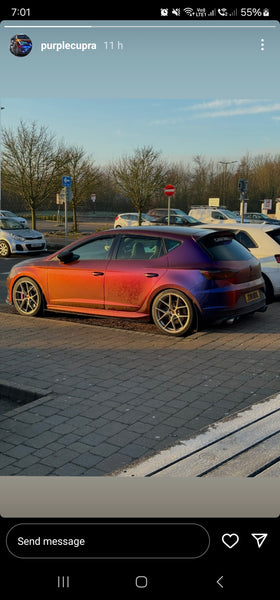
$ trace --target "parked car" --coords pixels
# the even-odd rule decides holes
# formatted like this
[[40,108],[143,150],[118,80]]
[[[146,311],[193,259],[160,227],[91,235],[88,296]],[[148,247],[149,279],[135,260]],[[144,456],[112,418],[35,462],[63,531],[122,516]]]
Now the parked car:
[[[168,209],[166,208],[154,208],[149,210],[147,214],[156,218],[161,217],[167,216],[168,214]],[[180,209],[172,208],[170,208],[170,215],[176,215],[186,217],[188,216],[187,213]]]
[[[220,223],[221,221],[226,222],[241,222],[241,217],[232,211],[224,208],[218,207],[213,207],[205,205],[201,206],[192,206],[189,212],[189,215],[194,217],[199,220],[205,223]],[[243,222],[248,222],[245,217]]]
[[[138,226],[138,213],[134,212],[136,213],[126,213],[118,214],[115,219],[114,224],[114,228],[128,227],[133,226]],[[143,213],[142,214],[142,226],[146,226],[153,225],[155,222],[154,218],[147,214]]]
[[267,302],[272,302],[274,298],[280,296],[280,226],[274,225],[243,223],[237,224],[227,223],[217,224],[210,227],[218,231],[221,229],[234,231],[236,239],[240,242],[260,261],[262,273],[265,282]]
[[271,224],[276,224],[280,226],[280,220],[272,218],[265,214],[256,212],[251,212],[253,213],[245,213],[246,220],[253,223],[259,223],[266,224],[264,223]]
[[25,227],[28,227],[28,223],[26,219],[22,217],[19,217],[14,213],[8,210],[0,210],[0,217],[12,218],[16,220],[20,223]]
[[23,253],[36,252],[46,250],[46,242],[44,237],[40,232],[25,227],[15,219],[3,217],[0,220],[0,257],[7,257],[12,253]]
[[[170,225],[183,226],[192,226],[202,224],[202,222],[188,215],[184,216],[180,216],[171,214],[173,215],[170,215]],[[164,216],[162,217],[155,217],[157,223],[160,224],[164,225],[168,225],[168,216]]]
[[7,279],[8,295],[7,302],[13,305],[19,314],[29,316],[41,315],[45,310],[129,318],[151,318],[161,332],[178,337],[192,332],[202,320],[224,320],[257,311],[264,311],[266,307],[264,285],[259,262],[245,247],[235,240],[232,233],[219,233],[198,228],[162,227],[137,227],[99,232],[72,244],[50,256],[21,262],[12,268]]

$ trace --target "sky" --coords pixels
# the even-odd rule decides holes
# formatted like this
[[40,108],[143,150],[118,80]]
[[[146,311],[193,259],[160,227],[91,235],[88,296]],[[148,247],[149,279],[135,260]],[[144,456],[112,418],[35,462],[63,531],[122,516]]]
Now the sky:
[[[218,160],[238,160],[247,153],[254,155],[279,152],[280,92],[279,65],[280,23],[266,20],[252,23],[235,21],[224,26],[219,22],[189,24],[169,22],[151,22],[148,27],[140,22],[104,22],[68,25],[40,22],[40,26],[30,21],[19,24],[6,22],[0,24],[0,39],[1,67],[0,82],[2,127],[16,127],[20,119],[45,125],[65,144],[81,146],[99,164],[107,164],[143,146],[151,146],[169,160],[179,162],[188,162],[197,154]],[[31,36],[32,50],[27,57],[15,57],[9,50],[10,37],[20,31]],[[90,47],[83,52],[75,47],[81,42]],[[73,49],[62,49],[62,44],[73,45]]]
[[162,153],[162,157],[175,162],[188,162],[197,154],[217,160],[238,160],[247,153],[252,155],[280,153],[280,99],[212,99],[134,99],[52,98],[3,98],[0,103],[6,108],[1,111],[1,127],[16,128],[20,120],[30,123],[34,120],[48,127],[50,132],[55,133],[58,140],[63,140],[65,144],[82,146],[95,162],[100,165],[108,164],[126,154],[132,154],[137,147],[150,146]]

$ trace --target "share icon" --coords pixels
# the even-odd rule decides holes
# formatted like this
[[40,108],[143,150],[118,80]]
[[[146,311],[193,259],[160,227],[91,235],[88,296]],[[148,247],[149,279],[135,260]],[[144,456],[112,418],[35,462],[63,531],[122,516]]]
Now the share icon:
[[251,533],[252,536],[256,541],[259,549],[262,545],[266,539],[268,535],[267,533]]

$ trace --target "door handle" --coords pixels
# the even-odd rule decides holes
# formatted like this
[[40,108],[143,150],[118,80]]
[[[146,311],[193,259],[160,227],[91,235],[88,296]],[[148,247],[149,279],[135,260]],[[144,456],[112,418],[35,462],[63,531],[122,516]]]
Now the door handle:
[[158,275],[158,273],[148,272],[144,274],[146,275],[145,276],[148,278],[151,278],[159,276]]
[[104,274],[104,272],[98,271],[94,271],[96,272],[92,272],[92,275],[96,277],[101,276],[105,275]]

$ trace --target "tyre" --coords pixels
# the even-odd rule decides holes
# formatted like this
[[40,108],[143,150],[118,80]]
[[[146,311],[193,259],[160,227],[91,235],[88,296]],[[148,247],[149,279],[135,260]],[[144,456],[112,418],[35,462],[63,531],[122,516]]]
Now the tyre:
[[14,285],[12,294],[14,306],[19,314],[27,316],[36,316],[42,313],[43,309],[43,296],[41,291],[37,283],[30,278],[25,277],[17,280]]
[[267,304],[269,304],[273,302],[274,300],[274,292],[273,287],[271,282],[265,274],[262,274],[265,284],[265,292]]
[[152,306],[152,315],[153,321],[156,326],[161,332],[169,335],[178,336],[185,335],[191,331],[194,319],[194,311],[192,303],[188,297],[182,291],[171,289],[167,289],[158,294],[155,299]]
[[5,240],[0,240],[0,256],[3,257],[8,257],[10,254],[11,253],[10,248],[8,244]]

